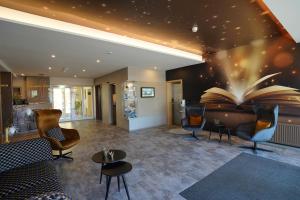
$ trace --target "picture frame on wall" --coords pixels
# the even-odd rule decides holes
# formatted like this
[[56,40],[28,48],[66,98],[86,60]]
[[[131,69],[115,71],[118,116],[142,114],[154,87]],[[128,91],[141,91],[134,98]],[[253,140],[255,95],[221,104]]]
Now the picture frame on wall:
[[155,88],[153,87],[141,87],[141,98],[154,98],[155,96]]

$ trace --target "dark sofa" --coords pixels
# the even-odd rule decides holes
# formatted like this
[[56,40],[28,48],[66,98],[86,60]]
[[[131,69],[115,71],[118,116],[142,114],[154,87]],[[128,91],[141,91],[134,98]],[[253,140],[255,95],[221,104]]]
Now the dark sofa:
[[44,139],[34,139],[8,144],[0,144],[0,199],[27,199],[34,196],[38,196],[42,194],[58,193],[63,194],[62,187],[58,178],[54,167],[51,162],[52,158],[53,160],[51,147],[48,141]]

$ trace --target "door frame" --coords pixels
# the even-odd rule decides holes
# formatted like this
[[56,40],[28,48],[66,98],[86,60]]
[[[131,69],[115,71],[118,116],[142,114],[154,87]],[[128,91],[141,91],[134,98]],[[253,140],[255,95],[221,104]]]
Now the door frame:
[[[53,109],[54,104],[54,100],[53,91],[54,88],[59,88],[62,86],[63,86],[64,90],[66,88],[70,88],[70,109],[71,107],[70,119],[65,119],[60,121],[63,122],[74,121],[85,120],[94,119],[95,117],[94,104],[94,100],[95,94],[93,88],[95,86],[87,86],[65,85],[51,85],[50,89],[52,94],[50,101]],[[73,118],[73,113],[75,109],[72,105],[74,99],[72,95],[72,88],[77,88],[75,87],[80,88],[81,92],[82,102],[82,107],[81,109],[82,113],[82,117],[84,113],[84,105],[85,107],[84,98],[84,87],[91,87],[92,97],[92,117],[83,117],[79,119],[77,119]],[[65,100],[64,98],[64,102],[65,104]],[[65,99],[65,96],[64,97]]]
[[95,88],[95,98],[96,106],[95,104],[96,108],[96,119],[102,121],[102,98],[101,100],[102,96],[102,85],[100,84],[98,85],[96,85]]
[[179,79],[175,80],[167,81],[166,91],[167,96],[166,100],[167,114],[167,124],[169,127],[173,126],[173,117],[172,100],[173,94],[172,89],[172,85],[175,84],[180,84],[182,89],[181,95],[181,99],[183,99],[183,81],[182,79]]
[[114,93],[116,96],[117,90],[117,85],[114,83],[110,83],[109,86],[109,99],[110,103],[109,101],[110,107],[110,124],[116,126],[117,124],[117,106],[116,104],[114,109],[113,101],[113,97]]

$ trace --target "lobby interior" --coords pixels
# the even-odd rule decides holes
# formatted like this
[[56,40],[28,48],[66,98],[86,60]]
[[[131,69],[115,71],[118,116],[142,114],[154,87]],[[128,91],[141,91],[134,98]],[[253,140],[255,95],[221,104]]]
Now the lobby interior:
[[254,199],[298,199],[300,194],[300,30],[297,24],[299,2],[295,0],[280,1],[276,0],[184,0],[130,0],[118,1],[68,0],[64,1],[48,0],[0,0],[0,151],[0,199],[135,199],[206,200],[233,199],[247,200]]

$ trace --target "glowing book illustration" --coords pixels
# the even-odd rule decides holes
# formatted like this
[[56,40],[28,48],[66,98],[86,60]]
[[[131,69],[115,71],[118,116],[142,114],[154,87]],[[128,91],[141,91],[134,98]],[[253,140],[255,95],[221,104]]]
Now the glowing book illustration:
[[277,85],[267,87],[259,89],[256,89],[260,83],[261,83],[272,77],[279,75],[281,73],[276,73],[265,76],[260,79],[256,81],[242,92],[242,95],[238,96],[227,90],[221,88],[215,87],[209,89],[205,91],[205,92],[201,97],[201,103],[210,104],[228,103],[233,104],[240,105],[250,103],[275,104],[300,107],[300,93],[297,89],[289,87]]

